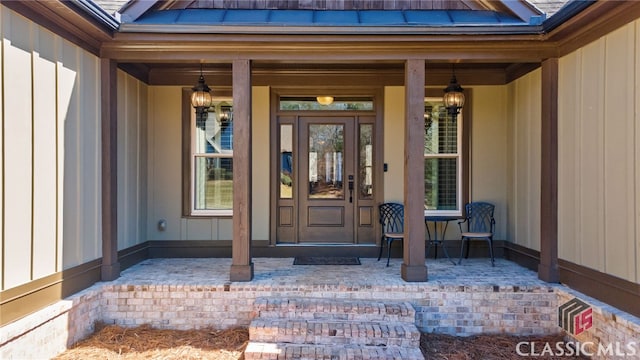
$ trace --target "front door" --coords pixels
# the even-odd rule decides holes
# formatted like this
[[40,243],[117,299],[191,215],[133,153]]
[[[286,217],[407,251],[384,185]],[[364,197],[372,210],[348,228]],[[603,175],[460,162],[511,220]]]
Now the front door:
[[279,134],[280,152],[278,157],[280,168],[279,194],[276,209],[276,234],[278,243],[319,244],[372,244],[376,242],[374,234],[376,223],[374,216],[375,210],[374,183],[374,116],[315,116],[279,117],[280,129]]
[[354,183],[354,117],[301,117],[299,121],[299,129],[300,133],[298,147],[300,176],[299,183],[299,203],[298,210],[299,228],[298,234],[300,243],[354,243],[354,203],[353,199]]

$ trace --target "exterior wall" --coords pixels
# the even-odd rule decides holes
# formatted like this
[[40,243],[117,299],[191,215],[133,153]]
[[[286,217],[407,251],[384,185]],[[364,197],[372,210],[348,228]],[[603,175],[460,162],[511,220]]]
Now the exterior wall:
[[640,21],[635,21],[560,59],[559,64],[559,170],[558,177],[559,229],[559,258],[636,283],[640,282],[640,167],[640,117],[636,104],[640,103],[640,80],[638,70],[640,66]]
[[124,249],[147,241],[147,167],[147,99],[148,87],[142,82],[119,70],[117,79],[118,83],[118,250]]
[[[180,158],[181,144],[181,87],[155,86],[149,88],[148,157],[148,212],[147,231],[149,240],[230,240],[232,236],[231,218],[182,218],[181,213],[181,162]],[[489,201],[496,204],[496,239],[507,239],[507,233],[507,105],[507,86],[481,86],[473,89],[472,116],[473,120],[471,142],[472,152],[471,199]],[[269,183],[262,174],[268,174],[269,164],[269,137],[263,134],[268,134],[269,116],[269,87],[253,87],[253,212],[261,216],[253,216],[253,240],[269,240]],[[384,200],[403,202],[404,132],[404,88],[400,86],[387,86],[384,91],[384,162],[388,164],[389,171],[384,174]],[[450,226],[446,236],[453,238],[459,237],[457,226]],[[157,225],[159,220],[167,220],[167,229],[159,232]]]
[[507,169],[508,122],[507,111],[507,86],[479,86],[472,89],[471,158],[471,192],[470,197],[471,201],[487,201],[496,205],[495,213],[496,225],[494,238],[500,240],[510,239],[506,230],[510,220],[507,215],[507,190],[508,186]]
[[400,86],[387,86],[384,91],[384,146],[384,163],[388,163],[388,171],[384,173],[384,202],[404,203],[404,134],[405,130],[404,87]]
[[508,100],[508,121],[507,154],[508,174],[505,186],[508,190],[507,238],[517,244],[535,250],[540,250],[540,194],[541,114],[541,71],[538,69],[507,85]]
[[100,59],[0,5],[1,65],[2,127],[0,141],[3,148],[1,211],[2,256],[0,256],[1,289],[6,290],[98,258],[101,254],[100,168],[101,164],[100,131]]
[[[471,103],[472,109],[471,150],[471,187],[470,198],[474,201],[487,201],[495,204],[496,230],[495,239],[500,240],[507,239],[507,180],[507,103],[506,86],[480,86],[467,89],[474,91]],[[404,166],[404,87],[398,86],[387,86],[385,90],[384,123],[384,162],[388,164],[390,170],[384,174],[385,191],[384,196],[384,201],[403,202]],[[446,235],[448,239],[454,239],[459,237],[459,229],[456,225],[448,227]]]
[[[181,213],[182,199],[181,187],[182,175],[181,155],[182,109],[182,87],[174,86],[154,86],[149,88],[148,112],[149,116],[148,127],[149,140],[148,145],[148,215],[147,228],[148,240],[232,240],[232,217],[200,218],[183,218]],[[253,107],[252,119],[253,145],[253,196],[252,200],[253,212],[261,215],[252,217],[253,226],[252,235],[253,240],[268,240],[269,236],[269,125],[269,99],[270,93],[268,87],[254,87],[252,95]],[[166,220],[167,226],[165,231],[159,231],[157,225],[160,220]]]

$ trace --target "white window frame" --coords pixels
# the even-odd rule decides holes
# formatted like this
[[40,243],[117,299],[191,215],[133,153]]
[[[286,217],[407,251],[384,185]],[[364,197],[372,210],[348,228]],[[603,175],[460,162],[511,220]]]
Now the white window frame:
[[[233,215],[233,209],[196,209],[196,158],[225,158],[232,159],[233,163],[233,149],[228,153],[201,153],[196,151],[197,132],[195,111],[191,111],[190,127],[190,187],[189,185],[190,192],[189,196],[190,206],[190,215],[197,217],[229,217]],[[214,103],[226,102],[232,104],[232,100],[225,98],[214,98]]]
[[[456,153],[438,154],[424,154],[424,160],[430,159],[449,158],[453,158],[457,159],[456,166],[456,210],[432,210],[424,209],[424,216],[444,216],[461,217],[463,213],[463,182],[462,176],[463,156],[462,152],[463,142],[463,118],[462,113],[457,115],[456,122]],[[442,97],[426,97],[424,102],[443,102]]]

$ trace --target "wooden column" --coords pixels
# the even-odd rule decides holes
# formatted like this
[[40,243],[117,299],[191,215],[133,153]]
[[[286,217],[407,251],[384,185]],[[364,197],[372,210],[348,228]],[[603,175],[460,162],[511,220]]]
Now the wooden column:
[[427,280],[427,269],[425,263],[425,234],[424,211],[424,128],[425,60],[407,60],[405,64],[405,131],[404,198],[405,211],[404,226],[403,261],[401,268],[401,275],[404,280],[410,282],[421,282]]
[[102,254],[101,281],[110,281],[120,277],[120,265],[118,261],[117,244],[117,139],[117,64],[114,60],[101,58],[101,141],[102,163],[101,167],[102,187],[101,201],[102,205]]
[[233,163],[233,224],[232,261],[230,276],[230,281],[250,281],[253,277],[253,265],[251,257],[251,200],[252,173],[251,168],[252,163],[251,158],[251,65],[249,60],[234,60],[232,66],[233,88],[233,148],[234,152]]
[[542,94],[541,145],[541,189],[540,254],[540,263],[538,269],[539,278],[548,282],[559,282],[558,265],[558,133],[558,58],[543,60],[542,67],[542,85],[541,90]]

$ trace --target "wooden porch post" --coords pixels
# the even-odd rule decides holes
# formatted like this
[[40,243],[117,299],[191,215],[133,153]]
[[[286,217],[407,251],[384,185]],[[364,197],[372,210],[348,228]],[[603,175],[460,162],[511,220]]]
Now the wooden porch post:
[[234,151],[233,166],[233,228],[232,251],[232,263],[230,271],[230,281],[251,281],[253,277],[253,265],[251,257],[251,200],[252,175],[251,170],[252,161],[251,156],[251,65],[249,60],[242,60],[234,60],[232,64],[233,90],[233,105],[234,109],[233,124],[233,147]]
[[559,282],[558,265],[558,137],[558,58],[551,58],[542,62],[542,84],[541,89],[542,93],[541,146],[541,214],[540,231],[541,237],[540,244],[540,263],[538,269],[538,275],[540,279],[549,282]]
[[114,280],[120,276],[120,265],[118,261],[117,246],[117,127],[117,63],[111,59],[101,58],[101,81],[101,154],[102,158],[101,171],[102,192],[101,196],[102,210],[102,252],[101,281],[107,281]]
[[427,269],[425,263],[425,234],[424,211],[424,127],[425,61],[413,59],[405,61],[405,134],[404,201],[405,207],[403,257],[403,263],[401,267],[401,275],[404,280],[410,282],[421,282],[427,280]]

